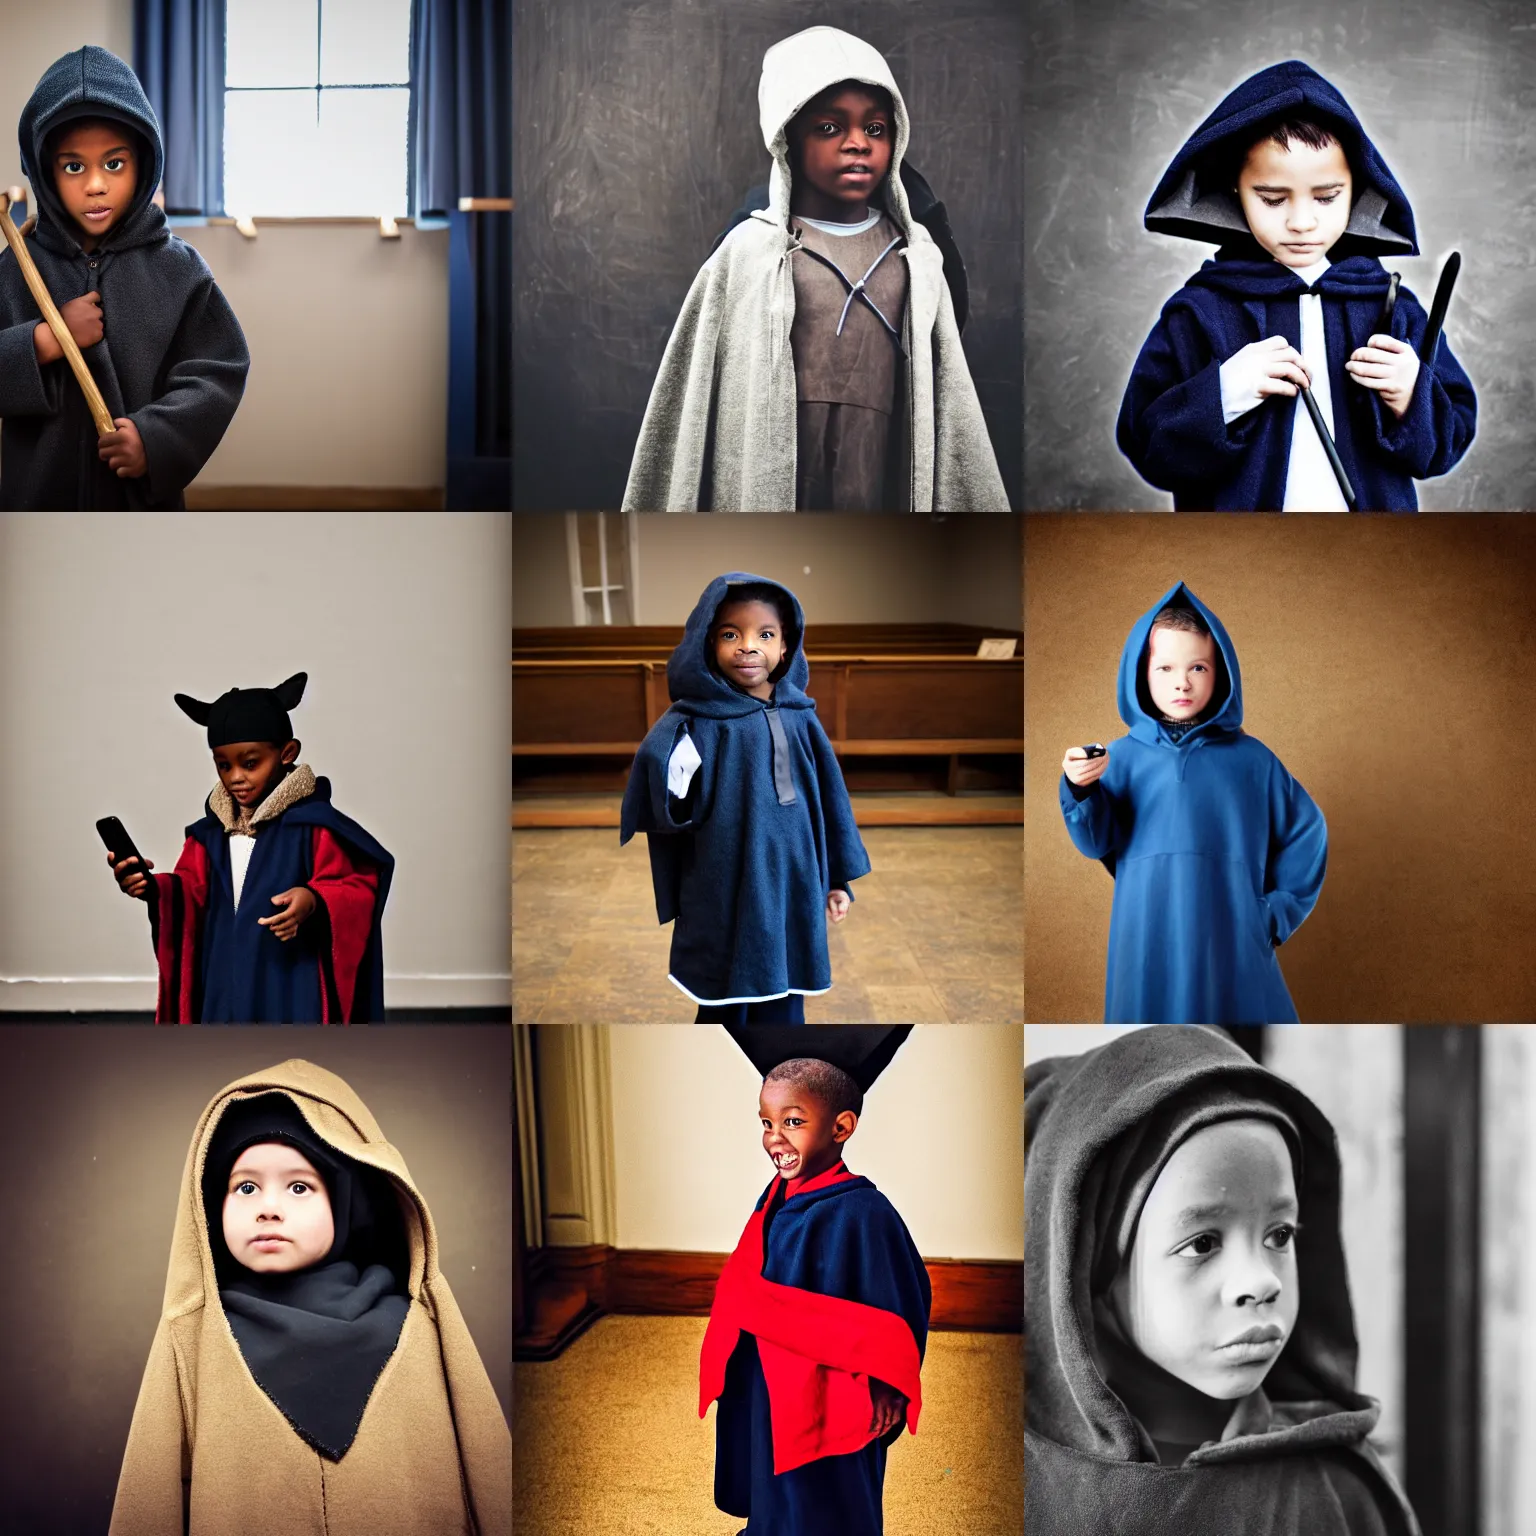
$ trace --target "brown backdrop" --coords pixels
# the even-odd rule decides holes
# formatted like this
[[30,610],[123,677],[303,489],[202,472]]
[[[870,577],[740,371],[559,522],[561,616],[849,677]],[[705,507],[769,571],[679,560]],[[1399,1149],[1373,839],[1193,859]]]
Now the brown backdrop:
[[433,1215],[441,1245],[441,1263],[510,1421],[511,1259],[510,1032],[492,1027],[154,1029],[150,1027],[38,1025],[0,1027],[0,1080],[5,1086],[5,1113],[0,1119],[0,1225],[8,1238],[0,1292],[0,1527],[41,1535],[106,1531],[135,1399],[160,1312],[181,1171],[199,1113],[216,1091],[236,1077],[296,1056],[338,1072],[357,1091],[403,1156]]
[[1112,880],[1100,865],[1076,852],[1056,802],[1060,760],[1068,746],[1124,735],[1114,700],[1119,656],[1131,624],[1167,589],[1182,579],[1227,625],[1242,667],[1246,729],[1272,748],[1322,807],[1329,827],[1329,868],[1317,907],[1278,954],[1301,1019],[1313,1021],[1530,1021],[1536,1009],[1536,516],[1372,517],[1106,514],[1025,518],[1026,748],[1025,921],[1026,1019],[1040,1021],[1101,1019]]

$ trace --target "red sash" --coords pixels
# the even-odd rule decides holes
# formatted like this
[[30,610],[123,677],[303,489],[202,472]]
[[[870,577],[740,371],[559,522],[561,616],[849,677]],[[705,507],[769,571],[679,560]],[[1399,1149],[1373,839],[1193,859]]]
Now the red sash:
[[[907,1396],[906,1423],[915,1434],[921,1406],[920,1359],[914,1334],[903,1317],[883,1309],[763,1279],[763,1219],[782,1181],[776,1176],[762,1207],[753,1213],[719,1280],[701,1353],[699,1417],[724,1389],[726,1367],[742,1331],[755,1335],[769,1399],[775,1474],[781,1474],[819,1458],[858,1451],[877,1437],[870,1429],[872,1404],[868,1381],[871,1375]],[[795,1194],[817,1190],[853,1177],[840,1166],[803,1183]]]

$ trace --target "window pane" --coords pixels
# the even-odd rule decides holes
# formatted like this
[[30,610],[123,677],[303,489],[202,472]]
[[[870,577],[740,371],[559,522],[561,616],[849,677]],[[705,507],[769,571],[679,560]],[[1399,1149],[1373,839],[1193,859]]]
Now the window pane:
[[323,84],[405,84],[409,79],[409,31],[411,0],[322,0],[321,35],[321,80]]
[[322,92],[319,144],[313,173],[325,190],[330,215],[405,216],[407,212],[407,144],[408,90],[337,90]]
[[317,181],[317,151],[316,94],[313,89],[306,91],[227,92],[226,97],[225,136],[225,205],[231,216],[319,215],[331,211],[322,204],[314,205],[310,195]]
[[313,85],[317,82],[318,0],[227,0],[226,83],[228,87],[279,87]]

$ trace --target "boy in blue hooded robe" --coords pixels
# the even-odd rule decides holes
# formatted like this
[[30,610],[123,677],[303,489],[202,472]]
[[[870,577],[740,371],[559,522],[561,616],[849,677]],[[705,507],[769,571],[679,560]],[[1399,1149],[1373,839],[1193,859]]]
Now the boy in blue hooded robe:
[[1272,751],[1242,729],[1243,701],[1237,653],[1220,619],[1180,582],[1138,619],[1125,642],[1118,673],[1118,709],[1130,733],[1110,744],[1107,755],[1089,758],[1080,746],[1066,753],[1059,793],[1067,830],[1080,853],[1102,861],[1115,881],[1106,976],[1106,1023],[1292,1023],[1298,1018],[1274,952],[1300,926],[1318,900],[1326,866],[1327,834],[1323,813]]
[[150,201],[163,177],[164,151],[155,112],[130,66],[105,49],[90,45],[62,57],[45,72],[19,120],[20,160],[38,203],[28,251],[97,383],[118,430],[100,440],[84,398],[8,247],[0,247],[0,417],[4,417],[0,507],[15,509],[180,509],[184,492],[219,444],[241,400],[250,359],[240,325],[199,252],[170,233],[162,210]]
[[1386,333],[1381,322],[1390,279],[1379,257],[1419,253],[1413,214],[1405,195],[1341,94],[1309,66],[1293,60],[1264,69],[1231,92],[1178,152],[1153,194],[1144,215],[1147,229],[1221,246],[1169,301],[1137,359],[1120,411],[1116,441],[1143,478],[1174,495],[1175,509],[1343,511],[1347,506],[1321,441],[1297,394],[1310,381],[1361,510],[1415,511],[1414,480],[1446,474],[1462,458],[1476,431],[1476,394],[1444,336],[1431,360],[1416,357],[1428,318],[1414,294],[1402,287]]
[[803,647],[804,617],[797,599],[784,587],[747,573],[728,573],[711,581],[691,614],[666,670],[671,705],[646,735],[631,770],[621,810],[621,847],[641,830],[647,834],[659,923],[674,922],[669,979],[697,1006],[697,1022],[801,1022],[804,996],[824,993],[832,986],[825,925],[847,915],[853,880],[871,870],[835,756],[808,694],[809,670]]

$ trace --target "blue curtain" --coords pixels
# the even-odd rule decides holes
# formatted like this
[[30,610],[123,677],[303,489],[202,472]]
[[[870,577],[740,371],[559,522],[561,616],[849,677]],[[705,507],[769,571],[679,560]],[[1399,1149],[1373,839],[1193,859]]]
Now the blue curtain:
[[158,116],[165,146],[165,203],[169,214],[215,216],[224,214],[223,158],[226,8],[225,0],[134,0],[134,68]]

